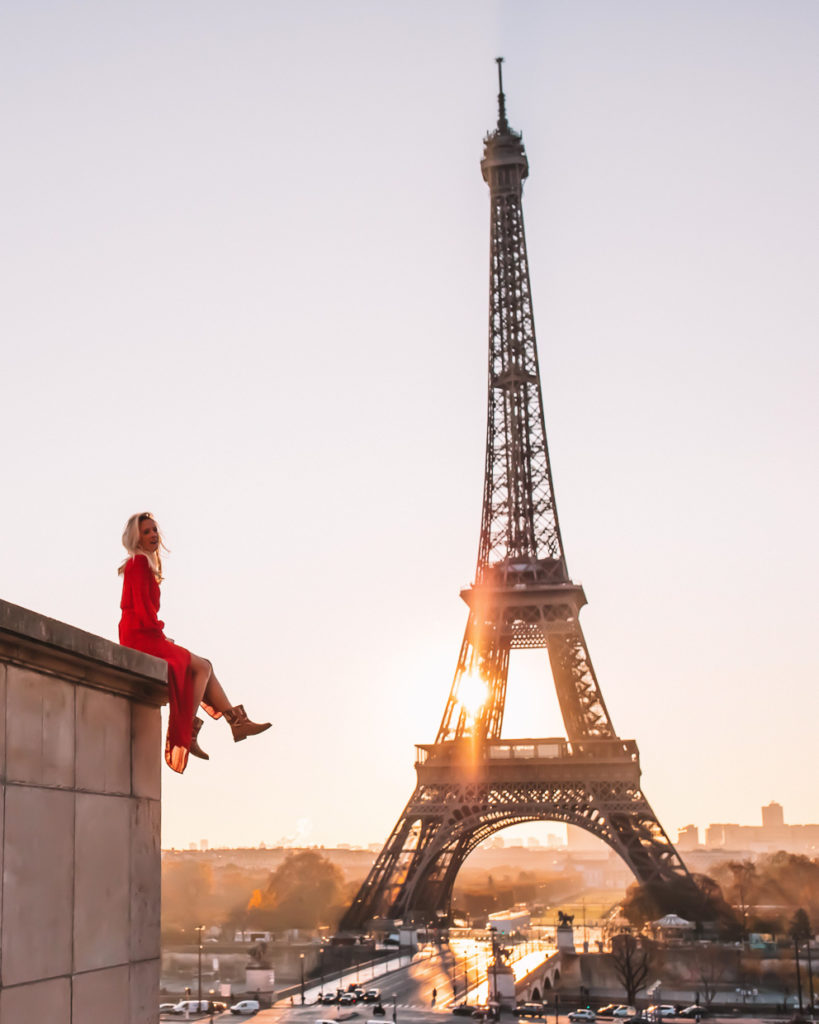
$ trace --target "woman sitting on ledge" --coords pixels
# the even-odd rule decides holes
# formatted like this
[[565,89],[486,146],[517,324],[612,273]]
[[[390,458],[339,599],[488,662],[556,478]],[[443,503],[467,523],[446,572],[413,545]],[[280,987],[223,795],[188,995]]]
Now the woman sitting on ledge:
[[158,619],[160,600],[159,584],[163,578],[159,549],[164,546],[156,521],[146,512],[129,517],[122,536],[122,542],[129,556],[117,570],[123,577],[119,638],[122,645],[163,659],[168,663],[169,721],[165,749],[166,763],[179,774],[185,770],[189,753],[205,760],[209,756],[198,746],[197,737],[204,720],[194,716],[200,704],[214,720],[224,716],[232,731],[235,742],[268,730],[270,723],[255,723],[249,720],[242,705],[231,705],[209,662],[166,638],[163,632],[164,623]]

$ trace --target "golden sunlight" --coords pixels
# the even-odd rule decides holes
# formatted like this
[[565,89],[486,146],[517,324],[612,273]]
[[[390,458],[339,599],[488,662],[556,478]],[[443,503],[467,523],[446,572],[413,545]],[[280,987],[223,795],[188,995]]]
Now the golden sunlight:
[[476,674],[467,673],[461,678],[458,689],[458,700],[470,718],[476,718],[489,696],[487,683]]

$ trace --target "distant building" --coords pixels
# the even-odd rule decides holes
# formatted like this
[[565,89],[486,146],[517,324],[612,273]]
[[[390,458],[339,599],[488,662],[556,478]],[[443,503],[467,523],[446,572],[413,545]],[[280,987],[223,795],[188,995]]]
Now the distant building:
[[764,853],[783,849],[789,852],[815,855],[819,849],[819,824],[789,825],[785,823],[783,806],[776,802],[772,802],[761,808],[762,824],[758,826],[744,826],[734,823],[717,823],[709,825],[705,832],[705,845],[707,849],[718,849]]
[[567,828],[567,844],[569,852],[589,852],[608,851],[608,846],[600,839],[592,833],[585,829],[570,825]]
[[200,851],[204,851],[208,850],[209,843],[207,839],[200,839],[199,843],[199,847]]
[[697,826],[690,824],[679,829],[677,845],[680,850],[689,850],[696,849],[699,845],[699,830]]
[[778,829],[784,827],[784,811],[782,805],[776,802],[772,802],[766,805],[761,808],[762,820],[762,825],[764,829]]
[[530,928],[531,922],[531,916],[529,910],[524,906],[518,906],[512,909],[488,914],[488,924],[495,927],[500,935],[507,935]]

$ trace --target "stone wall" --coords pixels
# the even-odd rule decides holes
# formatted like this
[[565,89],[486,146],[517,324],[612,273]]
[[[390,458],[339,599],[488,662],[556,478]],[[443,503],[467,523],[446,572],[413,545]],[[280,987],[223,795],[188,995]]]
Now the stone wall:
[[160,812],[162,745],[160,707],[166,700],[165,663],[0,600],[0,992],[0,1021],[6,1024],[40,1021],[54,1024],[155,1024],[157,1018],[160,954]]

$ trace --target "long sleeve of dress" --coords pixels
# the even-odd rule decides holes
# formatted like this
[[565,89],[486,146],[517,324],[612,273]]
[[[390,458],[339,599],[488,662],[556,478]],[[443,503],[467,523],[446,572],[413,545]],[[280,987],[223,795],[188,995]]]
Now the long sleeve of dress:
[[147,559],[143,556],[137,554],[126,571],[130,577],[130,593],[132,612],[140,628],[163,631],[165,623],[158,619],[156,608],[151,596],[152,586],[157,587]]

